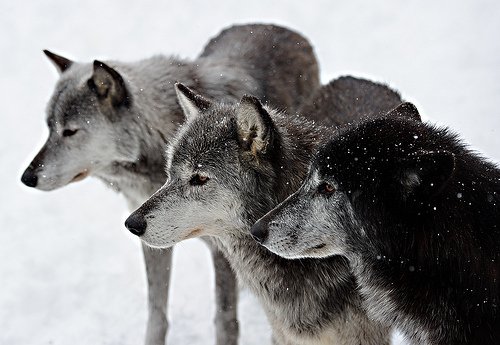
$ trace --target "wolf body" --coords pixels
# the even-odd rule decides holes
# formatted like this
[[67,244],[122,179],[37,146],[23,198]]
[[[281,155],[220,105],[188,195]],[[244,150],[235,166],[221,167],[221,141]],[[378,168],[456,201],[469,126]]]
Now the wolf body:
[[[296,189],[305,175],[311,155],[324,137],[336,129],[315,125],[303,117],[283,114],[265,107],[254,97],[244,96],[238,105],[208,101],[182,85],[178,85],[179,100],[186,112],[188,120],[171,143],[167,151],[168,182],[126,220],[126,227],[149,245],[162,248],[169,247],[185,239],[201,236],[211,236],[216,240],[243,284],[250,288],[260,299],[271,323],[275,342],[282,345],[315,344],[389,344],[389,330],[368,319],[361,308],[354,278],[349,271],[347,260],[339,256],[324,260],[285,260],[259,246],[251,237],[249,229],[253,222]],[[328,94],[333,88],[336,92],[329,97],[333,100],[354,95],[371,100],[376,108],[385,106],[390,109],[402,101],[394,91],[394,100],[384,105],[378,104],[379,99],[363,92],[362,87],[355,93],[355,78],[342,78],[322,90]],[[327,117],[328,113],[307,115],[316,119]]]
[[404,117],[394,116],[366,121],[340,131],[333,139],[322,147],[313,162],[307,178],[299,190],[255,224],[251,231],[270,251],[287,258],[317,258],[341,255],[347,257],[360,286],[365,306],[371,317],[387,325],[394,325],[416,344],[500,344],[500,313],[499,309],[500,287],[500,169],[469,149],[448,129],[422,123],[405,117],[416,117],[415,108],[407,105],[398,110]]
[[[114,61],[87,63],[78,63],[52,53],[45,52],[60,71],[60,78],[47,108],[48,140],[23,174],[22,180],[26,185],[43,190],[52,190],[82,179],[89,175],[97,177],[125,197],[132,210],[138,206],[163,185],[166,179],[164,168],[163,148],[184,119],[183,111],[178,103],[173,86],[176,81],[181,81],[211,97],[230,102],[236,101],[245,93],[255,93],[272,104],[293,111],[319,87],[318,65],[312,48],[303,36],[277,25],[233,25],[211,40],[197,59],[190,61],[174,57],[158,56],[132,63]],[[143,245],[149,292],[149,309],[146,344],[164,344],[167,327],[167,306],[171,259],[171,249],[155,250]],[[216,290],[217,308],[216,325],[217,345],[236,344],[238,336],[237,311],[237,285],[233,272],[221,253],[211,245],[216,273]]]

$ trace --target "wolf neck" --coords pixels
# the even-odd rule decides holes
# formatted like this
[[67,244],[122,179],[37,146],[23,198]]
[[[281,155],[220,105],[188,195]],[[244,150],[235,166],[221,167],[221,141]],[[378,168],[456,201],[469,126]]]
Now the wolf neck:
[[355,283],[349,273],[346,259],[338,257],[322,260],[287,260],[275,255],[256,243],[250,236],[247,229],[241,229],[241,235],[227,235],[220,238],[222,252],[226,254],[240,280],[258,296],[267,310],[271,312],[282,323],[284,319],[289,327],[300,332],[315,333],[326,324],[330,323],[341,313],[358,302],[353,294]]

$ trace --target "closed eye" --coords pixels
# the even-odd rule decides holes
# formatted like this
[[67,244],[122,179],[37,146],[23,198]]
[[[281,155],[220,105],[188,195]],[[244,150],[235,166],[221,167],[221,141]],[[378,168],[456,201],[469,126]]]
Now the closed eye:
[[76,129],[73,130],[69,129],[64,129],[62,133],[63,137],[68,137],[72,136],[77,133],[78,130]]
[[204,175],[196,174],[192,176],[189,182],[191,186],[200,186],[205,184],[209,179],[210,178]]

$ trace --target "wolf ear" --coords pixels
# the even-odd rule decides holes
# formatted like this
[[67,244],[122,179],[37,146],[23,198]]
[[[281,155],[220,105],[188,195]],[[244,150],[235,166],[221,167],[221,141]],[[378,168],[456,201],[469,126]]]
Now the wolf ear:
[[416,192],[424,196],[431,196],[439,193],[446,185],[453,175],[455,168],[455,155],[448,151],[440,150],[442,151],[419,151],[400,161],[400,166],[398,179],[403,187],[404,194],[408,195]]
[[395,108],[391,110],[387,113],[387,117],[397,117],[402,118],[400,117],[412,119],[416,121],[421,122],[421,117],[418,110],[415,105],[409,102],[404,102],[399,105]]
[[268,112],[263,107],[260,101],[256,97],[245,95],[242,98],[237,108],[236,113],[239,141],[243,149],[247,151],[251,151],[255,156],[257,152],[265,153],[266,149],[273,139],[274,131],[274,124]]
[[73,61],[53,53],[47,50],[43,50],[44,53],[51,61],[56,67],[59,73],[61,74],[70,67],[73,63]]
[[93,64],[93,74],[87,83],[90,89],[96,94],[100,101],[115,107],[123,106],[128,107],[130,106],[130,97],[123,79],[121,75],[114,69],[102,62],[97,60],[95,60]]
[[175,88],[178,100],[179,103],[187,119],[193,118],[203,111],[207,109],[211,106],[211,102],[200,95],[196,94],[188,87],[181,83],[176,83]]

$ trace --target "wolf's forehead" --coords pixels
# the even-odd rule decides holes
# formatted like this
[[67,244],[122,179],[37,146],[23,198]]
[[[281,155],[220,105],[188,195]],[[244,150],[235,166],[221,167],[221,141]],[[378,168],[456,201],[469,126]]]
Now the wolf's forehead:
[[219,128],[218,130],[216,125],[210,129],[193,131],[189,130],[181,131],[181,135],[171,144],[167,150],[167,168],[174,167],[181,167],[192,169],[198,169],[206,170],[211,168],[215,168],[223,164],[228,165],[234,163],[235,156],[238,151],[238,146],[236,137],[230,131]]
[[223,164],[230,164],[226,160],[232,158],[235,151],[234,143],[230,140],[203,142],[204,143],[191,142],[177,145],[172,149],[171,160],[173,164],[177,164],[192,165],[201,168],[201,164],[208,167]]
[[48,105],[46,117],[48,121],[58,121],[60,122],[67,118],[82,115],[84,109],[86,109],[92,105],[92,101],[89,97],[90,92],[85,93],[82,86],[76,80],[61,80],[58,84],[54,92]]
[[177,151],[188,151],[193,154],[197,154],[214,149],[215,148],[224,149],[231,140],[236,139],[237,131],[234,122],[232,118],[223,114],[215,113],[209,113],[200,115],[192,121],[187,123],[178,141]]

